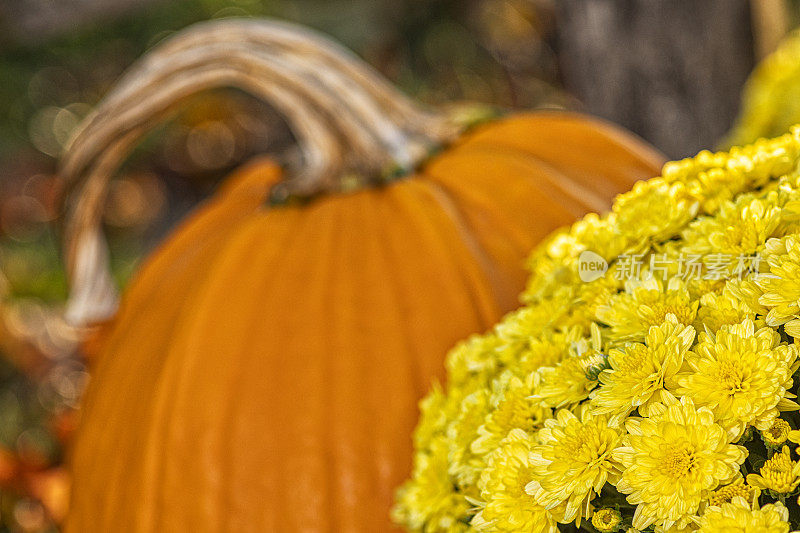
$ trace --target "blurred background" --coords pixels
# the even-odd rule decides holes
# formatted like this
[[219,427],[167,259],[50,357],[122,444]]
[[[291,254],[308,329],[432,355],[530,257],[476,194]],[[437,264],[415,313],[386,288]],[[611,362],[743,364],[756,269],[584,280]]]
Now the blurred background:
[[[68,480],[62,468],[64,449],[75,424],[75,411],[88,376],[75,331],[60,318],[67,290],[58,250],[59,185],[56,160],[76,125],[137,57],[178,29],[201,20],[237,16],[269,16],[299,22],[324,31],[358,53],[408,93],[433,106],[462,101],[489,103],[505,109],[566,108],[597,114],[633,130],[674,159],[690,155],[702,148],[718,146],[739,113],[742,89],[757,60],[771,53],[800,20],[800,4],[786,0],[59,0],[0,0],[0,532],[55,532],[68,504]],[[240,92],[220,90],[197,97],[135,152],[115,181],[104,217],[117,280],[122,286],[140,259],[190,208],[212,192],[219,179],[253,154],[289,149],[293,140],[284,123],[266,106]],[[784,81],[800,99],[800,76]]]

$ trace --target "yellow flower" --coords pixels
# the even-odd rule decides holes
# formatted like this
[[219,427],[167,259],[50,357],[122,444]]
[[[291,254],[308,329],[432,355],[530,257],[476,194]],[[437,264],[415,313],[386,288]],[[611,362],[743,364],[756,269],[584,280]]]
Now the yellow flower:
[[666,286],[655,276],[645,280],[628,280],[625,285],[625,292],[613,295],[602,305],[598,306],[596,313],[599,321],[609,325],[611,329],[609,334],[610,338],[617,340],[642,341],[651,327],[661,325],[669,314],[674,315],[679,323],[690,326],[695,320],[699,302],[692,299],[685,284],[680,278],[674,277],[670,279]]
[[781,503],[769,504],[759,508],[752,509],[748,503],[742,498],[736,498],[730,503],[726,503],[718,507],[710,507],[700,519],[698,533],[789,533],[790,529],[789,521],[789,513],[786,507]]
[[708,500],[708,505],[718,507],[730,502],[735,498],[739,497],[749,502],[756,502],[760,494],[760,489],[747,484],[743,477],[737,477],[733,482],[718,489],[711,494]]
[[[781,137],[724,152],[700,152],[696,157],[666,164],[661,177],[638,185],[618,199],[610,215],[591,215],[546,239],[529,257],[530,276],[523,308],[509,315],[487,335],[473,337],[451,352],[447,360],[449,378],[446,390],[435,389],[425,402],[415,441],[414,477],[399,492],[394,518],[415,533],[481,531],[556,533],[558,522],[637,533],[692,533],[698,530],[787,533],[784,506],[747,507],[747,502],[780,500],[794,507],[800,474],[788,448],[761,464],[762,442],[750,439],[757,430],[768,447],[800,442],[800,430],[788,431],[780,412],[799,408],[793,400],[800,347],[800,125]],[[580,256],[587,250],[598,254],[610,263],[604,276],[583,283]],[[737,261],[733,277],[709,276],[722,261],[725,253]],[[739,269],[739,255],[756,254],[756,260]],[[639,264],[645,281],[627,280]],[[748,461],[746,449],[734,443],[740,439],[755,451]],[[696,254],[705,270],[689,270]],[[797,335],[796,343],[786,342],[786,334]]]
[[[676,525],[672,525],[671,527],[667,528],[660,526],[656,526],[653,531],[656,533],[696,533],[696,524],[692,522],[684,526],[679,527]],[[693,520],[697,519],[693,517]]]
[[728,135],[726,145],[750,143],[761,137],[770,137],[784,133],[794,124],[800,120],[800,32],[794,31],[780,43],[778,48],[759,63],[750,75],[745,86],[740,114],[734,127]]
[[576,292],[575,308],[572,313],[582,313],[590,322],[594,320],[597,308],[605,302],[612,294],[616,294],[621,289],[625,287],[622,279],[616,279],[615,272],[617,268],[617,264],[611,265],[605,275],[593,281],[581,283]]
[[494,374],[498,366],[496,351],[501,342],[495,335],[486,335],[482,336],[474,335],[456,345],[448,354],[445,363],[448,370],[448,381],[451,387],[462,387],[474,380],[481,380],[481,385]]
[[752,145],[731,148],[728,154],[728,159],[725,166],[729,172],[740,172],[745,174],[747,179],[747,186],[756,189],[766,184],[770,180],[790,173],[796,166],[798,156],[800,152],[800,130],[794,125],[787,134],[771,139],[762,139],[755,141]]
[[715,420],[712,411],[704,407],[696,408],[690,399],[683,398],[664,404],[654,404],[651,408],[651,416],[643,419],[629,418],[625,424],[628,434],[624,439],[626,444],[616,449],[613,456],[624,465],[623,475],[615,487],[626,495],[629,503],[637,505],[632,525],[641,530],[653,524],[668,529],[674,525],[680,528],[687,526],[709,492],[734,479],[747,455],[746,448],[731,443],[729,435]]
[[786,441],[791,431],[791,427],[788,422],[780,418],[777,418],[768,429],[761,431],[762,440],[763,440],[766,446],[774,448],[778,447]]
[[603,533],[612,533],[618,531],[622,520],[622,517],[619,511],[611,508],[605,508],[597,511],[592,517],[592,525],[599,531]]
[[616,226],[618,219],[614,212],[602,217],[592,212],[582,219],[574,223],[569,232],[579,245],[571,250],[576,257],[587,248],[585,243],[591,243],[590,250],[608,260],[616,257],[629,247],[629,239],[622,235]]
[[[500,323],[496,329],[503,328],[506,320],[515,321],[521,320],[526,323],[524,327],[530,335],[537,336],[549,329],[556,329],[561,326],[569,314],[575,288],[570,284],[555,285],[540,299],[536,300],[536,305],[527,307],[511,313]],[[517,317],[516,313],[520,313],[522,317]]]
[[631,191],[617,197],[612,211],[616,218],[616,231],[628,237],[635,246],[653,240],[669,239],[680,231],[686,224],[694,218],[700,206],[686,188],[685,184],[678,182],[669,183],[664,178],[655,178],[645,182],[637,182]]
[[456,492],[448,474],[447,442],[441,437],[433,440],[426,451],[416,455],[412,479],[399,489],[397,495],[397,504],[392,511],[392,519],[397,523],[405,524],[409,529],[426,531],[432,533],[465,533],[468,529],[467,523],[472,505],[460,494]]
[[541,385],[534,397],[554,408],[560,408],[574,405],[588,397],[591,391],[597,384],[597,377],[608,362],[602,352],[602,342],[599,328],[593,323],[591,339],[581,339],[570,346],[570,355],[553,367],[542,367],[536,373]]
[[660,391],[665,388],[665,383],[670,383],[681,368],[684,359],[694,340],[695,332],[691,326],[685,326],[679,323],[674,315],[669,314],[663,324],[651,327],[645,339],[645,344],[635,343],[628,344],[622,349],[610,349],[608,360],[610,368],[602,371],[599,376],[600,386],[591,393],[591,403],[595,414],[609,414],[612,418],[612,423],[619,423],[635,409],[639,408],[641,414],[647,415],[647,404],[661,401]]
[[711,168],[697,174],[696,179],[687,184],[687,189],[692,195],[701,199],[701,208],[704,213],[713,213],[719,210],[722,205],[733,199],[736,194],[747,186],[747,177],[745,173],[739,172],[733,172],[723,168]]
[[447,409],[448,399],[442,391],[438,383],[434,383],[428,396],[419,402],[420,414],[420,421],[414,431],[413,439],[415,447],[420,449],[424,449],[428,447],[435,436],[444,432],[450,414]]
[[477,436],[479,427],[483,424],[489,411],[489,391],[485,389],[480,389],[461,400],[458,413],[448,425],[446,432],[448,444],[449,474],[460,489],[464,491],[473,486],[485,464],[482,458],[472,452],[471,445]]
[[755,311],[750,308],[745,302],[735,297],[728,291],[723,291],[722,294],[708,293],[702,296],[700,300],[700,305],[694,327],[699,331],[709,331],[715,333],[724,325],[731,325],[738,324],[748,318],[754,320],[756,319]]
[[700,334],[700,341],[686,357],[688,369],[679,373],[676,379],[678,384],[676,394],[690,396],[698,406],[707,406],[711,408],[720,424],[731,429],[737,438],[743,434],[746,425],[751,424],[762,430],[768,429],[781,410],[798,409],[798,405],[788,399],[795,396],[786,390],[791,387],[797,356],[797,347],[784,345],[780,346],[780,335],[770,328],[762,328],[756,331],[752,320],[746,318],[741,324],[721,327],[715,337],[704,333]]
[[662,169],[662,173],[663,179],[669,182],[678,182],[689,183],[695,180],[699,175],[715,169],[722,170],[726,167],[730,158],[730,154],[722,151],[714,152],[707,150],[700,150],[695,156],[665,163]]
[[525,486],[533,476],[529,455],[533,445],[531,437],[524,431],[515,428],[490,456],[486,469],[482,473],[478,484],[485,504],[479,513],[473,518],[471,524],[477,531],[498,532],[558,533],[556,522],[548,511],[525,492]]
[[788,446],[784,446],[781,452],[776,453],[764,463],[758,474],[749,474],[747,477],[747,483],[760,489],[767,489],[780,494],[786,494],[792,492],[800,483],[800,463],[792,462],[790,451]]
[[581,328],[573,327],[558,331],[554,331],[544,328],[539,324],[536,316],[528,312],[528,307],[507,316],[495,329],[499,342],[494,353],[494,358],[503,364],[513,368],[518,375],[525,375],[536,370],[541,367],[555,365],[568,355],[569,346],[583,337]]
[[730,201],[722,204],[718,213],[710,217],[701,217],[691,224],[684,232],[683,237],[685,244],[683,250],[687,253],[692,253],[707,256],[714,254],[726,255],[731,263],[730,275],[739,274],[736,263],[738,256],[751,256],[761,249],[766,241],[775,234],[781,220],[781,210],[777,205],[773,205],[760,199],[746,197],[734,203]]
[[[759,284],[759,277],[764,274],[759,274],[758,277],[754,275],[747,276],[742,279],[732,279],[728,280],[725,286],[725,290],[729,292],[731,296],[740,301],[759,315],[766,315],[768,309],[758,302],[763,294],[763,290]],[[762,259],[759,269],[763,269],[765,264]]]
[[528,269],[532,274],[522,295],[522,300],[526,303],[540,302],[550,297],[559,287],[573,284],[578,274],[571,268],[571,264],[584,248],[575,235],[562,230],[555,232],[545,239],[530,255],[527,262]]
[[759,303],[769,309],[766,319],[767,325],[776,326],[784,324],[787,332],[794,337],[800,337],[800,281],[800,235],[795,234],[787,236],[781,239],[772,239],[767,242],[766,251],[770,274],[759,278],[758,283],[764,294],[759,298]]
[[552,417],[552,411],[542,404],[541,400],[534,396],[537,390],[538,375],[530,374],[524,381],[510,372],[506,371],[495,381],[491,412],[487,414],[484,424],[478,428],[478,436],[471,446],[472,453],[483,455],[491,453],[512,429],[521,429],[525,431],[534,431],[541,427],[545,420]]
[[621,428],[609,426],[606,416],[590,416],[588,409],[583,409],[581,419],[568,410],[559,410],[555,419],[546,420],[544,428],[538,432],[537,438],[542,443],[534,447],[530,455],[530,462],[533,467],[534,478],[526,487],[526,492],[534,497],[537,503],[549,509],[563,507],[563,512],[554,514],[560,522],[567,523],[589,517],[589,503],[601,490],[608,480],[613,483],[619,478],[620,464],[612,458],[612,452],[616,448],[621,435]]

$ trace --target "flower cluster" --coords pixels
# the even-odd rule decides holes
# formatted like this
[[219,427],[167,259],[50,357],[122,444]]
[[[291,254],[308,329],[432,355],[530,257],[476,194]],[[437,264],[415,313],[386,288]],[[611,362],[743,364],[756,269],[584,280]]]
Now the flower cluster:
[[800,31],[795,30],[782,41],[776,50],[759,63],[748,80],[743,95],[742,110],[735,126],[725,141],[726,146],[747,144],[759,138],[776,136],[788,131],[793,124],[800,122]]
[[[490,333],[468,339],[447,355],[448,386],[435,388],[421,404],[422,417],[414,436],[416,452],[412,478],[399,490],[393,518],[409,530],[424,532],[520,532],[553,533],[561,531],[682,532],[740,531],[786,533],[800,526],[800,406],[795,402],[800,364],[800,125],[784,136],[719,153],[703,152],[692,158],[666,164],[661,176],[641,183],[617,199],[609,215],[591,215],[549,238],[533,252],[530,261],[532,275],[523,297],[524,307],[506,316]],[[677,266],[682,255],[711,253],[746,254],[762,258],[756,269],[728,272],[727,276],[681,276]],[[604,260],[605,273],[588,280],[580,274],[580,257],[588,251]],[[632,280],[616,275],[622,256],[642,256],[642,276]],[[677,259],[663,262],[666,276],[648,275],[650,256]]]

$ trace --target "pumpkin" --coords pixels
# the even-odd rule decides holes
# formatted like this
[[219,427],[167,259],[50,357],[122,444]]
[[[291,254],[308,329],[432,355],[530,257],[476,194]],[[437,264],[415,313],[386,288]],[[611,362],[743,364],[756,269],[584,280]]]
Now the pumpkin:
[[301,167],[284,169],[270,158],[259,159],[238,171],[148,259],[127,288],[114,317],[103,326],[70,462],[74,487],[66,531],[380,531],[392,528],[388,517],[394,488],[409,472],[416,404],[432,380],[443,378],[443,353],[459,338],[486,328],[515,305],[525,279],[524,258],[536,240],[590,210],[605,209],[614,195],[658,171],[662,156],[640,141],[610,125],[576,115],[548,112],[520,113],[464,131],[452,115],[419,109],[346,51],[308,30],[270,21],[225,20],[196,26],[160,45],[128,73],[82,125],[63,158],[62,175],[70,185],[65,214],[65,254],[72,283],[71,319],[99,322],[116,308],[99,221],[107,181],[138,139],[188,95],[213,87],[236,86],[267,100],[287,118],[303,154]]

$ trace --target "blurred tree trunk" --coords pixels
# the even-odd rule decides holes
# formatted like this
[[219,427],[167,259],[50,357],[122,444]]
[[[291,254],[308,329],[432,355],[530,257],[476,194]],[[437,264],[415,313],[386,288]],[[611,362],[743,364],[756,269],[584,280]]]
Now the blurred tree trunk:
[[737,113],[742,85],[754,65],[754,49],[748,0],[558,0],[556,4],[558,23],[557,46],[561,70],[566,88],[585,105],[586,111],[609,119],[634,131],[674,158],[692,155],[699,149],[713,147],[731,125]]

